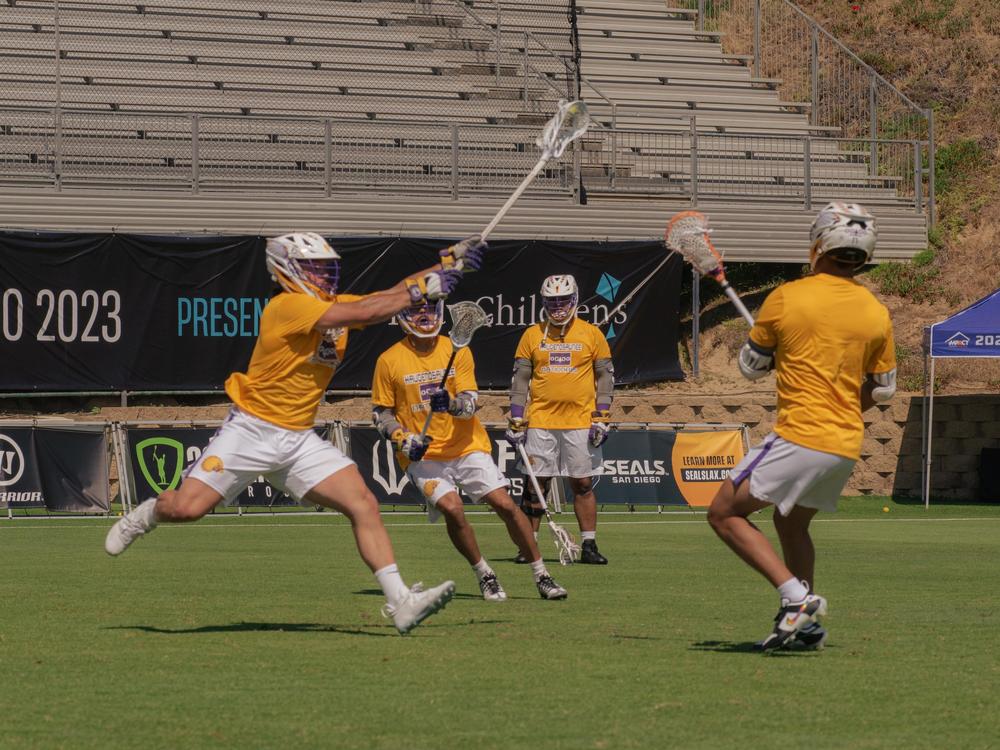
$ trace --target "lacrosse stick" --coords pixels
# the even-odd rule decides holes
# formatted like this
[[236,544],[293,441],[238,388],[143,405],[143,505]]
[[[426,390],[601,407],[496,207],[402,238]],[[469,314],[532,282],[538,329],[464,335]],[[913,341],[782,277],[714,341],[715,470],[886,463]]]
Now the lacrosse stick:
[[753,327],[754,319],[726,278],[721,253],[715,248],[710,239],[711,231],[708,227],[708,219],[704,214],[696,211],[684,211],[673,216],[668,223],[665,232],[665,242],[668,249],[680,253],[701,274],[715,279],[745,320]]
[[581,100],[569,102],[561,99],[556,113],[548,122],[536,142],[542,153],[536,165],[507,200],[496,215],[481,233],[481,237],[484,242],[518,199],[551,159],[561,157],[568,145],[586,132],[591,123],[589,112],[586,104]]
[[[459,350],[468,346],[476,330],[485,325],[488,319],[486,313],[476,302],[464,301],[447,306],[452,320],[452,325],[449,335],[453,349],[439,384],[439,390],[444,389],[450,371],[453,365]],[[425,438],[432,420],[434,412],[429,410],[420,435],[421,441]]]
[[581,553],[581,548],[576,542],[573,536],[562,527],[556,524],[552,518],[539,483],[523,444],[519,443],[517,447],[520,454],[525,471],[546,516],[549,529],[553,535],[555,544],[558,551],[560,565],[569,565],[579,558]]

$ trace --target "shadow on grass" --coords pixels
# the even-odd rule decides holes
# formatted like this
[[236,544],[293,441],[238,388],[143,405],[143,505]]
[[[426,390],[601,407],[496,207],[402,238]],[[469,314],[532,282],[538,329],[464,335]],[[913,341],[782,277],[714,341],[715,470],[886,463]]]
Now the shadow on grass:
[[688,649],[695,651],[704,651],[720,653],[750,653],[759,655],[776,656],[780,657],[809,656],[819,653],[818,651],[800,648],[796,649],[781,649],[764,652],[757,649],[755,642],[711,641],[700,641],[692,644]]
[[[242,622],[223,625],[208,625],[190,628],[167,628],[145,625],[133,625],[111,626],[105,629],[134,630],[151,633],[172,635],[251,632],[332,633],[378,637],[399,637],[393,632],[377,632],[329,624],[311,623]],[[373,625],[372,628],[392,629],[392,625]]]

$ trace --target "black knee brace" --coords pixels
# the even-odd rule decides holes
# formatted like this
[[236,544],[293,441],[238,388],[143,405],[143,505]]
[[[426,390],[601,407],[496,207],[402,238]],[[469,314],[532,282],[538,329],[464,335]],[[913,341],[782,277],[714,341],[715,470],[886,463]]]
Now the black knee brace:
[[534,504],[535,498],[527,492],[525,492],[520,499],[519,507],[524,514],[530,518],[540,518],[544,516],[544,511],[540,505]]

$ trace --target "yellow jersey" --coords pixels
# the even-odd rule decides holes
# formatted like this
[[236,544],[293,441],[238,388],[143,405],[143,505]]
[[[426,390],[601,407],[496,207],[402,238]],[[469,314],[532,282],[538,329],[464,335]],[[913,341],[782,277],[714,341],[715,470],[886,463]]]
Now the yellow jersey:
[[775,432],[784,439],[808,448],[857,460],[860,456],[864,427],[861,411],[861,389],[867,374],[884,373],[896,368],[893,332],[888,311],[867,289],[855,280],[821,273],[783,284],[767,296],[750,334],[752,341],[762,348],[774,350],[778,398],[778,414]]
[[523,333],[514,357],[531,361],[530,399],[526,415],[529,427],[551,429],[578,429],[591,427],[591,413],[595,410],[596,388],[594,364],[597,360],[612,358],[609,345],[599,328],[575,316],[561,337],[557,336],[559,328],[549,325],[547,335],[545,322],[532,325]]
[[[239,408],[261,419],[291,430],[303,430],[312,428],[321,398],[344,354],[347,345],[348,331],[345,327],[322,332],[313,328],[332,303],[304,294],[283,292],[272,298],[262,313],[258,338],[246,373],[233,373],[225,383],[226,393]],[[337,295],[336,303],[359,301],[364,297],[355,295]]]
[[[375,366],[372,389],[372,398],[374,405],[391,409],[406,432],[421,433],[429,408],[429,399],[439,386],[453,349],[450,339],[440,335],[429,353],[418,352],[407,339],[401,340],[380,355]],[[431,421],[427,435],[432,439],[424,458],[428,460],[447,461],[480,451],[490,454],[491,444],[485,429],[476,416],[466,420],[460,420],[447,413],[435,413]],[[452,397],[463,391],[477,391],[473,356],[468,348],[459,349],[444,387]],[[400,464],[404,469],[410,461],[397,452]]]

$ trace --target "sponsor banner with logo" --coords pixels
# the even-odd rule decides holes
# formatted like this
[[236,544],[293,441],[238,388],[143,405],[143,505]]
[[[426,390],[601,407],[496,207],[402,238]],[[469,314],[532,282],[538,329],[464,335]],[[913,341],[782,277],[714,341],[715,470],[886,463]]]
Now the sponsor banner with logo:
[[[395,505],[423,505],[425,500],[420,488],[415,487],[405,472],[400,468],[391,444],[382,438],[373,427],[361,426],[351,426],[348,431],[351,458],[357,463],[360,472],[366,483],[380,503]],[[524,487],[524,478],[516,466],[517,461],[516,452],[505,438],[503,429],[487,429],[492,447],[492,457],[500,469],[511,482],[510,493],[515,500],[519,500]],[[465,502],[470,501],[463,495]]]
[[[153,237],[118,235],[0,233],[0,335],[10,366],[0,371],[0,390],[11,392],[118,390],[219,390],[231,372],[246,369],[258,332],[259,320],[274,288],[264,265],[264,239],[255,237]],[[578,243],[534,241],[493,242],[483,271],[465,276],[452,301],[476,300],[489,315],[489,325],[478,332],[472,343],[480,387],[507,388],[516,345],[525,328],[540,320],[542,307],[538,291],[545,276],[573,273],[580,287],[578,317],[599,326],[610,342],[619,384],[683,378],[677,355],[682,260],[674,257],[619,310],[615,310],[663,260],[662,242]],[[342,292],[369,293],[395,285],[403,275],[430,266],[447,240],[403,238],[334,238],[332,242],[342,255]],[[331,389],[369,389],[376,357],[403,336],[398,326],[392,323],[352,332],[346,357],[330,384]]]
[[[135,495],[134,500],[138,502],[167,490],[177,489],[189,467],[201,459],[205,448],[217,430],[209,427],[191,427],[149,428],[127,427],[126,432]],[[295,505],[295,500],[269,483],[261,476],[236,497],[233,503],[245,507]],[[316,428],[317,434],[326,439],[328,432],[326,428]]]
[[0,424],[0,507],[17,508],[44,508],[54,511],[77,512],[107,512],[110,507],[107,440],[103,427],[81,427],[69,429],[30,427],[4,427]]
[[727,430],[698,432],[643,430],[616,430],[603,446],[604,474],[595,481],[595,493],[600,504],[639,504],[708,506],[730,470],[744,457],[744,444],[741,430]]

